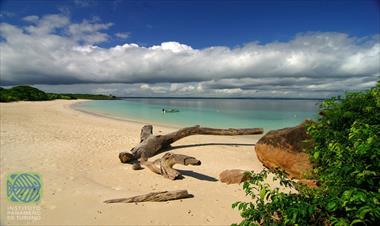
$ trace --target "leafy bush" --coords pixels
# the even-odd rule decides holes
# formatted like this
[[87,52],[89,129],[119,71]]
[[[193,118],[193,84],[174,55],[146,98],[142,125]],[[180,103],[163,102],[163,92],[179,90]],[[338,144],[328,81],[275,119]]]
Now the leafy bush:
[[326,216],[320,211],[325,202],[322,196],[315,196],[313,190],[303,185],[298,184],[286,177],[286,173],[278,170],[272,171],[273,175],[273,181],[279,181],[280,185],[288,188],[297,189],[299,193],[287,193],[281,192],[279,188],[271,188],[268,182],[268,175],[270,175],[270,171],[265,169],[258,173],[250,172],[249,176],[250,180],[244,182],[243,189],[245,190],[246,194],[252,197],[254,201],[253,203],[241,202],[237,202],[232,205],[233,208],[237,208],[241,211],[241,215],[244,219],[239,225],[321,225],[325,224]]
[[250,180],[244,183],[243,187],[247,195],[254,196],[254,203],[236,202],[232,207],[240,209],[243,220],[240,225],[374,225],[380,221],[380,91],[380,81],[377,86],[367,91],[352,93],[348,93],[345,98],[332,98],[323,102],[321,106],[321,116],[316,122],[312,122],[307,126],[308,132],[314,140],[315,146],[309,152],[311,160],[316,164],[312,174],[319,183],[320,187],[312,189],[302,186],[284,177],[283,173],[275,172],[275,178],[283,185],[297,189],[298,193],[281,193],[278,188],[271,188],[265,181],[268,175],[268,170],[257,173],[252,172]]

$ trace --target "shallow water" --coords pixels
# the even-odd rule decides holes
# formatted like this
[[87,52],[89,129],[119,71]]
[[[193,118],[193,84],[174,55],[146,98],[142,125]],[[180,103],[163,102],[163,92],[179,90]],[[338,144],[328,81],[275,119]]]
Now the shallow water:
[[[98,113],[113,117],[122,118],[148,123],[156,122],[162,124],[182,127],[187,126],[198,125],[221,128],[238,128],[261,127],[266,130],[282,128],[296,125],[308,118],[312,119],[317,117],[317,111],[320,100],[271,99],[184,99],[162,98],[158,99],[140,98],[128,98],[120,100],[98,100],[79,103],[75,108],[82,110]],[[167,109],[179,109],[178,113],[162,113],[162,108]]]

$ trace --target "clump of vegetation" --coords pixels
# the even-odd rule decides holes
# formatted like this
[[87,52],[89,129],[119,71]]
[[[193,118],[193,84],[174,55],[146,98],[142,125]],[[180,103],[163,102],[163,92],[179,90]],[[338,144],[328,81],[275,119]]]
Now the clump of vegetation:
[[318,120],[307,125],[308,132],[314,140],[315,146],[309,151],[310,159],[316,164],[312,174],[319,184],[319,188],[308,188],[288,179],[279,171],[274,172],[274,180],[279,180],[282,185],[297,189],[297,193],[283,193],[277,188],[272,189],[266,181],[269,171],[265,170],[259,173],[251,173],[251,179],[244,183],[243,187],[247,195],[252,196],[254,200],[250,203],[238,202],[232,205],[241,211],[241,215],[244,219],[239,225],[376,225],[380,220],[380,108],[380,81],[377,86],[367,91],[353,93],[349,93],[343,98],[332,98],[323,102],[321,106],[321,116]]
[[[64,94],[58,94],[58,95],[70,97],[68,98],[73,99],[84,99],[101,100],[106,100],[117,99],[117,97],[115,96],[110,95],[92,94],[76,94],[66,93]],[[63,98],[58,98],[61,99]]]
[[0,91],[0,101],[2,102],[21,101],[25,101],[29,100],[30,101],[49,100],[49,95],[42,91],[36,88],[28,86],[18,86],[8,89],[3,89],[3,87]]
[[86,99],[101,100],[105,100],[116,99],[116,97],[112,96],[92,94],[64,94],[46,93],[36,88],[28,86],[17,86],[9,89],[5,89],[0,87],[0,102],[26,101],[41,101],[59,99]]

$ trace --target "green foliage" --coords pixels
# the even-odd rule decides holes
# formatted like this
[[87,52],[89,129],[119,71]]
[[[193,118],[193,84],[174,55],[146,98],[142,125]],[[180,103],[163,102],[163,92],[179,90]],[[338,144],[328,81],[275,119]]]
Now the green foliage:
[[373,197],[369,197],[365,190],[355,189],[344,190],[341,196],[337,196],[335,192],[326,187],[322,187],[314,189],[306,187],[284,177],[284,173],[278,171],[274,172],[273,180],[278,181],[285,187],[296,189],[298,193],[287,193],[281,192],[279,188],[271,188],[267,178],[269,174],[269,170],[264,170],[259,173],[250,172],[250,181],[244,182],[243,188],[248,196],[253,197],[253,202],[236,202],[231,206],[238,209],[244,219],[239,225],[352,225],[356,224],[361,225],[376,225],[380,218],[379,211],[379,192]]
[[34,101],[45,100],[49,100],[49,96],[44,92],[40,90],[33,87],[27,86],[17,86],[10,89],[1,89],[0,92],[0,100],[1,102],[22,101]]
[[60,94],[72,99],[84,99],[101,100],[105,100],[118,99],[114,96],[109,95],[92,94]]
[[86,99],[101,100],[105,100],[116,99],[116,96],[111,96],[92,94],[64,94],[46,93],[36,88],[28,86],[18,86],[8,89],[0,88],[0,102],[26,101],[39,101],[59,99]]
[[316,122],[312,122],[307,126],[308,132],[313,138],[314,146],[309,152],[310,158],[315,164],[313,175],[320,185],[318,188],[311,189],[284,178],[282,173],[275,172],[275,178],[285,185],[297,189],[298,193],[283,193],[277,188],[271,188],[265,181],[268,175],[268,170],[257,173],[252,172],[250,181],[245,182],[243,187],[247,195],[253,196],[253,203],[236,202],[233,207],[239,209],[244,220],[239,225],[376,225],[380,220],[380,85],[378,81],[377,86],[367,91],[352,93],[348,93],[344,99],[332,98],[323,102],[321,106],[321,116]]
[[347,223],[356,223],[375,224],[375,222],[380,220],[380,189],[380,95],[380,82],[376,87],[366,92],[348,93],[345,98],[341,100],[334,98],[323,102],[321,114],[322,116],[317,122],[309,125],[308,131],[315,141],[315,146],[310,152],[312,159],[316,165],[315,172],[319,176],[318,178],[324,189],[337,198],[336,203],[336,208],[331,212],[330,217],[331,222],[336,223],[340,223],[344,221]]
[[299,193],[282,193],[278,187],[272,189],[267,181],[270,171],[264,170],[259,173],[250,172],[250,181],[244,182],[243,188],[248,196],[253,197],[253,202],[237,202],[232,205],[233,208],[237,208],[239,209],[244,220],[239,225],[309,225],[321,225],[325,224],[326,218],[325,214],[320,211],[322,206],[326,205],[325,199],[321,196],[315,196],[313,190],[297,183],[287,178],[284,172],[277,170],[273,172],[273,181],[279,181],[279,184],[290,189],[297,189]]
[[67,99],[65,100],[77,99],[77,98],[64,94],[63,94],[47,93],[48,97],[49,95],[49,100],[60,99]]

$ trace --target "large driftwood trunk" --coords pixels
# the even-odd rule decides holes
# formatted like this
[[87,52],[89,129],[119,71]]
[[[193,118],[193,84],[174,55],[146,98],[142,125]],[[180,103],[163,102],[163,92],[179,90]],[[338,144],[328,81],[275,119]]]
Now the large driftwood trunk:
[[106,203],[127,203],[146,202],[162,202],[172,200],[180,199],[189,198],[193,197],[193,194],[189,194],[187,190],[175,190],[177,191],[172,191],[154,192],[142,195],[126,198],[113,199],[104,201]]
[[138,160],[145,161],[149,158],[159,153],[163,150],[168,147],[173,143],[185,137],[193,135],[222,135],[226,136],[245,135],[254,135],[263,133],[263,128],[232,129],[234,128],[225,129],[221,129],[211,128],[196,126],[183,128],[177,131],[164,135],[153,135],[153,129],[152,125],[146,125],[141,129],[140,139],[140,143],[135,147],[131,149],[131,152],[121,152],[119,155],[120,161],[124,163],[132,163]]

